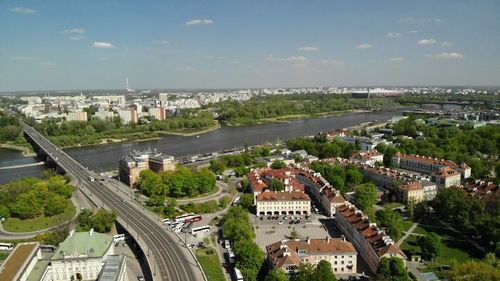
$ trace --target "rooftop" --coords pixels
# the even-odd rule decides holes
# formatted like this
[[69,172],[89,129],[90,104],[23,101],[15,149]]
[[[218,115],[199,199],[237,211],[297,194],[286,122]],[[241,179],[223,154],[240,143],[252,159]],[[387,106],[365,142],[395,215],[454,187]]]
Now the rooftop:
[[256,197],[256,201],[309,201],[310,199],[308,195],[304,193],[299,191],[286,192],[277,192],[268,191],[260,193]]
[[28,261],[30,257],[39,247],[39,243],[26,243],[18,244],[14,250],[10,254],[7,259],[0,268],[0,280],[14,280],[17,274],[22,268],[24,263]]
[[101,271],[97,280],[98,281],[118,281],[120,276],[121,268],[125,266],[125,257],[120,255],[109,255],[106,259],[103,267]]
[[67,237],[59,246],[51,260],[56,260],[72,258],[87,257],[95,258],[102,257],[112,244],[112,238],[111,236],[91,231],[89,232],[76,232]]

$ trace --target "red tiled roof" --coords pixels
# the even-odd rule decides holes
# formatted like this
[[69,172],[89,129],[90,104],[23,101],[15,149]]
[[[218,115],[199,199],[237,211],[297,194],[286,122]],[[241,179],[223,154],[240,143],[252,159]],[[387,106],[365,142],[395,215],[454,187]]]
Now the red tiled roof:
[[433,173],[433,176],[440,177],[446,177],[459,176],[460,174],[461,173],[449,167],[444,167],[440,169],[439,172],[435,173]]
[[358,152],[354,153],[351,157],[351,159],[356,160],[369,160],[375,157],[384,155],[376,150],[370,150],[372,151]]
[[459,164],[455,162],[448,160],[429,157],[416,155],[408,154],[402,154],[398,152],[395,157],[399,157],[405,159],[428,163],[431,164],[435,164],[443,166],[447,166],[454,169],[460,168],[461,169],[469,169],[470,167],[466,164],[465,163]]
[[310,197],[306,194],[302,192],[277,192],[268,191],[260,193],[256,197],[256,201],[309,201]]

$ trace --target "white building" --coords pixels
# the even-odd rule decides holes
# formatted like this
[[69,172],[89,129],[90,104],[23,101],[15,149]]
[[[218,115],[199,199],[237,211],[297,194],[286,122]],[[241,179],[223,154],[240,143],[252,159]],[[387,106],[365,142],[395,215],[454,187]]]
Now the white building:
[[149,109],[149,113],[151,117],[153,117],[158,120],[161,121],[166,119],[166,111],[164,107],[150,107]]
[[370,151],[359,152],[355,153],[351,156],[350,161],[358,162],[364,164],[370,165],[374,165],[377,162],[383,162],[383,154],[379,152],[376,150],[368,150]]
[[76,112],[68,112],[67,117],[67,121],[81,121],[86,122],[87,120],[87,112],[83,111],[78,111]]
[[108,111],[107,109],[99,108],[99,109],[95,114],[94,116],[99,119],[104,120],[108,120],[113,119],[114,115],[112,111]]
[[266,191],[257,195],[256,198],[257,215],[298,215],[309,214],[311,207],[311,201],[308,195],[302,192],[298,191],[282,192]]
[[138,112],[134,109],[120,109],[122,110],[118,110],[118,114],[122,123],[125,124],[137,123],[138,118],[137,113]]

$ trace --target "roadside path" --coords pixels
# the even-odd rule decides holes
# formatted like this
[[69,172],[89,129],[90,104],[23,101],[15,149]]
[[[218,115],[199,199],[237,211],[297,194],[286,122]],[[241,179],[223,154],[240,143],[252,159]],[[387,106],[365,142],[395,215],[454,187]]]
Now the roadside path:
[[399,246],[410,236],[418,225],[420,223],[415,222],[405,233],[403,237],[400,238],[396,244]]

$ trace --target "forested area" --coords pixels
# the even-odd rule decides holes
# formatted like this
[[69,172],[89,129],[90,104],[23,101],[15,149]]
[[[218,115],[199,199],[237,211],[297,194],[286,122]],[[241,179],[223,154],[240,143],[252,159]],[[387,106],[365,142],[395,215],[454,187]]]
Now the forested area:
[[79,144],[87,145],[100,143],[101,141],[126,139],[130,140],[146,138],[158,137],[158,131],[164,131],[188,129],[204,129],[216,125],[210,113],[201,113],[196,115],[189,115],[177,117],[171,117],[161,121],[157,120],[153,120],[149,123],[145,122],[140,122],[137,124],[132,124],[126,125],[121,122],[119,117],[116,117],[112,120],[103,120],[96,118],[91,118],[88,122],[78,121],[63,121],[56,119],[44,119],[41,123],[37,123],[32,120],[27,120],[28,123],[36,128],[40,132],[45,135],[56,144],[62,146],[71,146]]
[[21,133],[21,128],[18,120],[16,116],[9,115],[1,111],[0,112],[0,143],[15,142],[21,138],[22,138]]
[[352,143],[348,143],[340,140],[334,140],[330,141],[325,137],[318,137],[318,136],[312,139],[310,138],[295,138],[290,140],[286,142],[288,148],[293,151],[300,150],[305,150],[308,154],[317,156],[320,158],[326,158],[337,157],[350,158],[353,153],[359,150],[359,148],[356,144]]
[[46,179],[30,178],[24,178],[19,180],[15,180],[0,186],[0,216],[6,218],[12,217],[22,219],[32,219],[42,216],[49,217],[63,213],[71,202],[69,199],[72,195],[74,188],[68,184],[65,178],[61,176],[52,176]]
[[[467,163],[472,169],[473,176],[477,178],[488,178],[492,169],[495,169],[497,176],[496,181],[500,181],[500,161],[497,159],[500,151],[500,127],[491,125],[480,127],[475,129],[469,126],[453,127],[435,127],[417,121],[415,117],[411,117],[400,121],[392,126],[394,130],[394,136],[389,139],[398,144],[397,146],[387,146],[383,144],[379,145],[377,149],[384,154],[384,164],[391,165],[390,160],[397,151],[409,154],[416,154]],[[404,139],[398,136],[405,135],[413,137],[417,136],[419,131],[423,133],[423,138],[411,139]]]
[[94,229],[94,231],[101,233],[106,233],[110,231],[114,224],[116,217],[115,213],[110,213],[103,209],[100,209],[95,213],[88,209],[83,209],[77,218],[78,227],[77,225],[77,231],[89,231],[90,229]]
[[[364,109],[366,103],[366,99],[353,99],[348,95],[327,95],[326,94],[309,94],[299,95],[301,94],[270,96],[259,96],[243,102],[235,101],[227,101],[217,104],[220,109],[220,118],[225,121],[232,124],[254,124],[265,118],[275,118],[290,115],[312,115],[316,114],[357,109]],[[395,104],[391,99],[373,99],[373,103],[382,103],[391,106]]]
[[311,169],[315,171],[320,173],[332,186],[343,193],[354,190],[355,187],[363,182],[364,179],[362,174],[356,166],[352,165],[340,166],[342,165],[333,165],[317,162],[313,162],[310,166]]
[[215,175],[210,170],[204,169],[194,172],[187,168],[180,166],[174,171],[166,171],[159,174],[153,172],[149,170],[145,170],[140,173],[140,180],[137,188],[144,194],[153,199],[156,197],[166,198],[167,196],[176,198],[188,196],[190,197],[205,193],[212,191],[216,184]]

